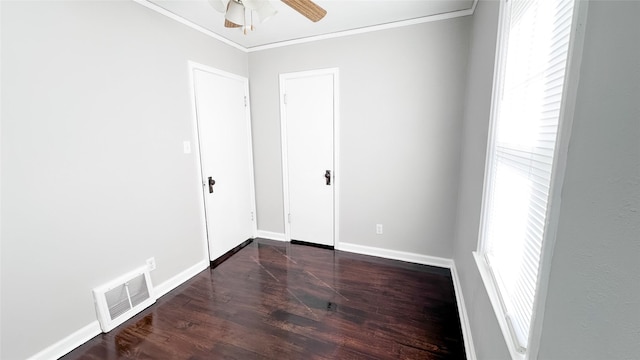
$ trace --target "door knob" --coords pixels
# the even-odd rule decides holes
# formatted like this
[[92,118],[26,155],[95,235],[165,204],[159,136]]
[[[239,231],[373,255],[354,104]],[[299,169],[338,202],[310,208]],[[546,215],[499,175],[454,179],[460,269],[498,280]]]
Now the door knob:
[[326,181],[326,185],[331,185],[331,172],[330,170],[326,170],[324,177],[325,177]]
[[213,187],[215,184],[216,183],[214,179],[210,176],[208,179],[209,193],[213,193]]

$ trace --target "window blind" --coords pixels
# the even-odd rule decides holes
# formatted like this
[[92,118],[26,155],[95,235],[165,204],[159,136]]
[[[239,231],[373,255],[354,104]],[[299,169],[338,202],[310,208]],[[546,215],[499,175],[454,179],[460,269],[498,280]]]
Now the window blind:
[[549,195],[569,46],[574,0],[510,0],[505,5],[499,62],[497,88],[494,94],[499,98],[494,102],[492,132],[489,145],[483,216],[482,246],[480,250],[484,255],[499,293],[516,348],[521,352],[526,351],[536,291],[542,244],[544,238]]

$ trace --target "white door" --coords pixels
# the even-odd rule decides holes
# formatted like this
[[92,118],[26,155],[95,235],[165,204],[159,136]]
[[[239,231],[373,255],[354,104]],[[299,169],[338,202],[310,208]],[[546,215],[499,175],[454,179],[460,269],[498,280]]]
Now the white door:
[[248,103],[248,79],[201,66],[192,67],[201,165],[207,230],[210,260],[215,260],[248,239],[255,237],[255,209],[249,108]]
[[286,74],[281,75],[280,86],[282,95],[281,116],[283,136],[283,173],[285,200],[285,235],[288,240],[294,240],[330,246],[335,246],[335,176],[334,137],[336,112],[337,108],[335,92],[337,85],[337,69],[328,69],[309,72]]

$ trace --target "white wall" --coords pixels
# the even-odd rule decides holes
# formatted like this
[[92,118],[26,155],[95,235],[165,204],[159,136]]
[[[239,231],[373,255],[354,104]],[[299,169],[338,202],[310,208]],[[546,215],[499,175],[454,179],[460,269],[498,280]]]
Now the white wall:
[[640,355],[640,21],[640,1],[594,1],[589,4],[587,26],[573,128],[571,137],[560,211],[560,223],[552,262],[539,359],[637,359]]
[[72,1],[14,2],[2,1],[2,140],[2,252],[1,256],[2,310],[2,350],[0,357],[4,359],[27,358],[95,320],[91,289],[125,272],[143,265],[146,258],[155,256],[158,268],[151,274],[155,284],[160,284],[206,258],[202,228],[202,204],[195,156],[182,154],[182,140],[193,140],[193,127],[188,83],[187,60],[192,60],[244,76],[248,74],[247,55],[132,2],[80,2]]
[[[250,53],[249,60],[252,99],[254,154],[259,230],[284,233],[282,194],[278,75],[282,73],[333,67],[340,68],[341,121],[340,128],[340,182],[340,241],[356,244],[450,258],[452,254],[452,244],[458,184],[460,137],[467,63],[470,16],[412,26]],[[385,232],[382,236],[375,234],[375,223],[383,223]]]
[[[640,106],[640,24],[640,3],[632,1],[591,1],[589,7],[581,70],[560,211],[559,228],[552,263],[539,355],[538,359],[633,359],[640,353],[640,261]],[[474,19],[464,129],[463,151],[454,257],[461,280],[478,359],[509,359],[507,349],[471,254],[476,249],[480,211],[497,21],[498,3],[480,1]]]

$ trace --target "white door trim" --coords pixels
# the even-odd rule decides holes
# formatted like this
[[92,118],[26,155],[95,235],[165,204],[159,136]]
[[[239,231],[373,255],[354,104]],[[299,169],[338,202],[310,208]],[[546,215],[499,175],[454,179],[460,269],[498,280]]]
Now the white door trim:
[[288,73],[280,74],[279,79],[280,105],[281,141],[282,163],[282,170],[284,211],[283,214],[285,234],[285,241],[290,242],[291,240],[290,225],[288,215],[290,213],[289,204],[289,193],[287,143],[287,135],[285,103],[285,91],[284,84],[286,80],[299,78],[310,77],[321,75],[333,75],[333,97],[334,109],[333,116],[334,120],[333,133],[333,191],[333,221],[334,227],[333,232],[334,248],[337,248],[339,244],[339,200],[340,178],[341,174],[339,168],[339,132],[340,128],[339,79],[339,68],[327,68],[314,70]]
[[198,128],[197,109],[195,90],[194,71],[199,70],[211,73],[219,76],[241,81],[243,82],[246,101],[245,121],[246,119],[249,148],[249,158],[251,165],[249,168],[250,178],[250,190],[251,208],[254,218],[252,225],[252,236],[257,238],[257,217],[256,208],[252,142],[251,123],[251,113],[249,91],[249,82],[247,78],[192,61],[188,61],[189,81],[191,106],[192,110],[193,138],[195,143],[193,148],[197,163],[198,189],[202,197],[201,218],[204,254],[208,262],[210,260],[209,241],[208,237],[205,200],[205,185],[203,174],[200,148],[200,136]]

